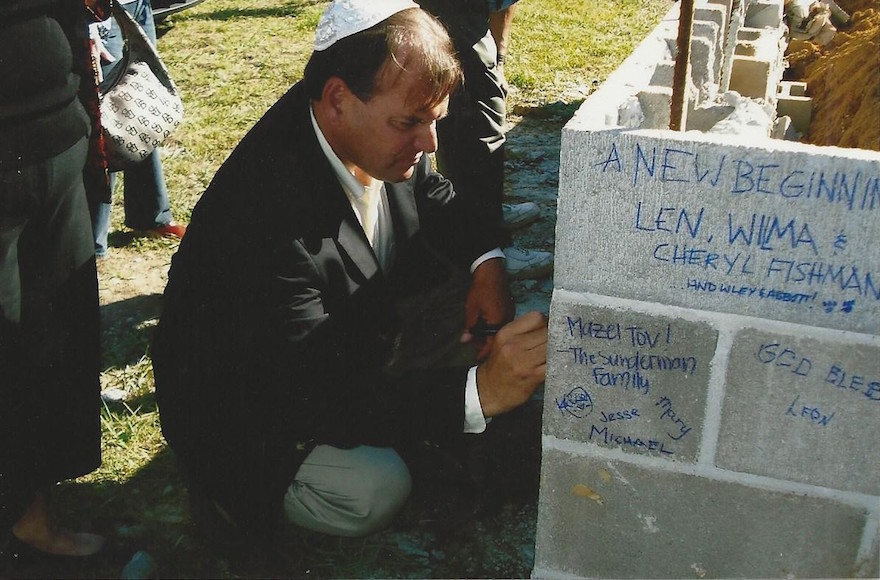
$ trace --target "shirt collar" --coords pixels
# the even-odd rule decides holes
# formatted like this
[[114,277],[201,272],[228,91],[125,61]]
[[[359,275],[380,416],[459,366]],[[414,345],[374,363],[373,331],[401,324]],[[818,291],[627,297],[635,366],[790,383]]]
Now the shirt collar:
[[377,180],[374,179],[371,186],[365,186],[356,179],[353,173],[346,168],[343,163],[330,146],[317,123],[311,104],[309,108],[311,122],[317,138],[323,152],[330,163],[334,173],[343,188],[347,194],[355,198],[360,199],[367,190],[378,185]]

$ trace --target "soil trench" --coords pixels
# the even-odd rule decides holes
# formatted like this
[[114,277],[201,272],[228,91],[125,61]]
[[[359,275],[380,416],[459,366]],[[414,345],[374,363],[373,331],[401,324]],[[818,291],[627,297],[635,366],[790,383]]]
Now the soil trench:
[[810,144],[864,149],[880,151],[880,0],[837,0],[838,5],[852,17],[849,23],[839,27],[837,33],[829,44],[823,47],[808,41],[792,41],[787,51],[788,68],[786,79],[807,82],[806,94],[813,99],[813,112],[810,126],[802,141]]

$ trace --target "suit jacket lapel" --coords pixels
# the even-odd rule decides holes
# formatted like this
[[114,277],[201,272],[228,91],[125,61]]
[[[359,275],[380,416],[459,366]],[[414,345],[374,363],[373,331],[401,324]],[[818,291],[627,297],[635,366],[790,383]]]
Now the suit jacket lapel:
[[349,205],[348,211],[339,225],[338,236],[339,244],[348,255],[366,279],[370,279],[379,272],[379,266],[376,256],[367,240],[362,227],[354,215],[353,211]]
[[319,195],[326,204],[326,215],[333,223],[333,227],[337,228],[335,236],[342,251],[346,253],[352,263],[360,272],[366,281],[375,276],[380,269],[377,259],[355,214],[350,202],[325,158],[323,159],[328,171],[321,176],[323,183]]
[[312,198],[315,210],[314,217],[324,224],[320,229],[331,235],[335,234],[339,246],[366,281],[374,276],[381,270],[374,253],[346,196],[320,146],[312,128],[309,112],[309,100],[301,85],[297,85],[299,91],[296,97],[296,128],[290,133],[298,135],[308,135],[301,159],[302,164],[299,173],[314,184],[315,194]]

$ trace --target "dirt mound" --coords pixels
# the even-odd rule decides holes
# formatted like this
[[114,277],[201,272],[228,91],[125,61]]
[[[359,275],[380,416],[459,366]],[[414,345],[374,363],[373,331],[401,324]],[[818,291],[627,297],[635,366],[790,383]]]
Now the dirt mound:
[[832,41],[823,47],[807,41],[793,41],[789,47],[787,57],[789,65],[788,78],[807,82],[807,95],[813,98],[813,119],[809,129],[802,141],[818,145],[831,145],[880,151],[880,0],[838,0],[838,4],[852,16],[850,23],[840,28]]

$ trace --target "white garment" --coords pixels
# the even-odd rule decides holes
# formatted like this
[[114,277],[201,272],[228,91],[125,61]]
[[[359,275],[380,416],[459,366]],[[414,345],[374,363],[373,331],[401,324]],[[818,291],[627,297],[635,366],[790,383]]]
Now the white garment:
[[369,186],[365,186],[358,181],[352,172],[348,170],[330,146],[317,124],[313,111],[310,109],[311,120],[318,141],[352,207],[357,218],[362,227],[383,272],[387,272],[393,263],[395,254],[393,225],[388,204],[384,182],[374,179]]

